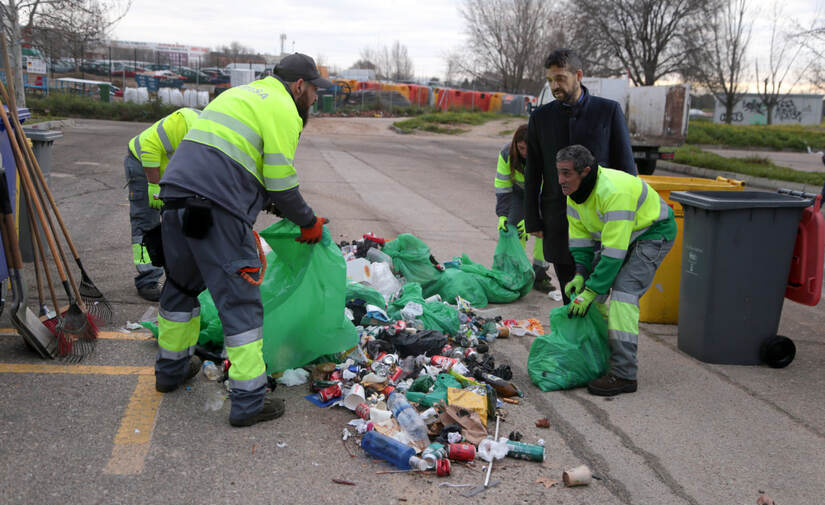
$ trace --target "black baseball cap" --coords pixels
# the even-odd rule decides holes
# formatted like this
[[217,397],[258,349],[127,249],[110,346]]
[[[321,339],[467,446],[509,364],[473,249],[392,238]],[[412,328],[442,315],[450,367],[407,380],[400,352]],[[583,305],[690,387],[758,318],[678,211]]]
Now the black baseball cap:
[[293,82],[299,79],[309,82],[319,88],[331,88],[333,85],[331,81],[322,77],[314,61],[310,56],[300,53],[294,53],[283,58],[274,68],[274,73],[288,82]]

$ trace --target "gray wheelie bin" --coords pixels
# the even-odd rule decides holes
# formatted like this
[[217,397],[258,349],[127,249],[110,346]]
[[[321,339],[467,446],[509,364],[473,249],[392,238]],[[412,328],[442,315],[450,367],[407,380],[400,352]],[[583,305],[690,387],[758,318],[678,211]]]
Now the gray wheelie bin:
[[793,359],[795,349],[791,340],[775,335],[778,329],[798,225],[803,209],[812,204],[809,199],[775,193],[751,191],[732,192],[720,191],[671,192],[671,199],[681,203],[685,212],[683,257],[679,307],[678,349],[704,362],[722,364],[760,364],[760,353],[767,346],[776,351],[777,338],[781,356],[771,366],[785,366]]

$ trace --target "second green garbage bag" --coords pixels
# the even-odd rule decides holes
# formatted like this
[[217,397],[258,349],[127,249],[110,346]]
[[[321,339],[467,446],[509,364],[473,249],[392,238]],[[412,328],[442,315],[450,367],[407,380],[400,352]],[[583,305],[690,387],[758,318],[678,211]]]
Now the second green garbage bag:
[[607,339],[607,323],[599,311],[591,308],[584,317],[568,318],[566,305],[552,310],[550,316],[551,333],[537,337],[531,345],[527,365],[528,372],[531,379],[542,391],[568,389],[584,385],[588,382],[599,377],[607,370],[610,351]]
[[[278,372],[304,365],[323,355],[345,351],[357,345],[358,336],[353,324],[345,317],[346,265],[342,254],[330,237],[328,229],[324,228],[322,241],[314,245],[301,244],[294,240],[301,232],[296,225],[284,219],[260,233],[273,251],[267,255],[267,268],[264,280],[260,287],[264,312],[263,353],[268,373]],[[211,317],[210,321],[203,321],[199,343],[223,344],[223,334],[211,296],[205,291],[200,296],[202,318]]]

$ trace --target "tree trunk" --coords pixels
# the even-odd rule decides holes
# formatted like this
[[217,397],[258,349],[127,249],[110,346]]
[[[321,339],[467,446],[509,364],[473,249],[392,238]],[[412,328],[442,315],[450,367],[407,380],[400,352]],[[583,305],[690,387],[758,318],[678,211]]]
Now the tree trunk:
[[768,105],[767,108],[767,112],[766,123],[767,125],[771,125],[773,120],[773,113],[774,105]]
[[733,95],[727,95],[725,102],[725,124],[732,124],[732,120],[734,105]]
[[16,104],[19,107],[25,107],[25,92],[23,80],[21,42],[22,38],[17,9],[7,9],[9,15],[8,20],[11,36],[10,34],[9,55],[11,69],[5,69],[12,74],[13,81],[10,80],[6,82],[13,82],[15,94]]

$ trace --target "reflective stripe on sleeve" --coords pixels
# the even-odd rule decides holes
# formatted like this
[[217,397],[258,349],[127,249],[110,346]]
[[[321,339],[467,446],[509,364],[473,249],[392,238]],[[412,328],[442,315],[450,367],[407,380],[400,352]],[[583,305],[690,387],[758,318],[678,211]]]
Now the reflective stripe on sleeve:
[[156,130],[162,144],[166,153],[168,158],[171,158],[174,152],[174,149],[168,136],[163,127],[166,117],[160,121]]
[[585,238],[569,238],[569,248],[575,248],[594,247],[596,243],[594,240]]
[[604,247],[601,251],[601,255],[608,257],[621,260],[626,256],[627,250],[625,249],[620,249],[609,247]]

